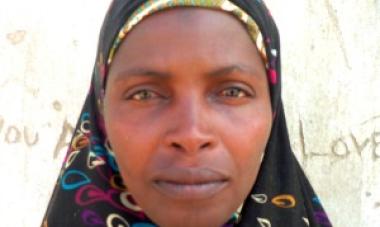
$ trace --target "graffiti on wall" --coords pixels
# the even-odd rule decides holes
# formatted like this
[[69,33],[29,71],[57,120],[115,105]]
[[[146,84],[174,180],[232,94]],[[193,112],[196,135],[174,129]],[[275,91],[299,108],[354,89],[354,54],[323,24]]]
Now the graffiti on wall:
[[61,151],[66,151],[67,147],[68,148],[70,141],[71,138],[73,134],[74,128],[67,120],[68,119],[65,119],[62,125],[61,131],[57,142],[55,146],[53,154],[53,158],[56,159]]
[[[0,142],[4,142],[8,145],[14,145],[18,144],[25,145],[30,148],[37,146],[40,142],[40,132],[31,130],[28,126],[23,126],[19,127],[14,125],[7,125],[5,119],[0,115]],[[61,151],[67,149],[70,140],[74,130],[74,127],[65,119],[62,124],[60,132],[59,137],[54,147],[53,158],[56,159]]]
[[33,132],[30,128],[26,126],[18,127],[14,125],[7,125],[3,117],[1,115],[0,118],[0,136],[2,136],[1,140],[8,144],[17,144],[22,143],[29,147],[32,147],[39,143],[39,136],[38,132]]
[[11,33],[8,33],[6,36],[7,39],[11,44],[16,45],[24,41],[25,37],[27,32],[24,30],[17,30]]
[[380,159],[380,129],[373,127],[371,131],[370,126],[374,126],[376,122],[380,122],[380,114],[364,121],[360,125],[360,127],[364,127],[368,129],[360,133],[352,131],[348,132],[343,136],[333,139],[329,143],[329,150],[322,152],[308,151],[304,135],[304,126],[302,120],[299,120],[299,136],[301,143],[300,148],[303,158],[310,158],[318,156],[325,156],[333,158],[338,160],[342,160],[346,159],[351,155],[355,154],[362,158],[366,153],[364,152],[370,152],[371,158],[374,162]]
[[[0,142],[4,142],[8,145],[18,145],[16,144],[26,145],[27,148],[32,148],[36,146],[40,143],[40,138],[41,132],[35,130],[31,130],[29,126],[17,126],[12,124],[8,124],[4,117],[0,116]],[[57,159],[59,154],[62,150],[66,151],[73,133],[74,128],[70,122],[65,118],[62,123],[59,134],[59,137],[54,147],[53,155],[53,159]],[[56,100],[52,104],[52,108],[59,113],[62,109],[62,104]],[[50,126],[50,123],[47,124]]]

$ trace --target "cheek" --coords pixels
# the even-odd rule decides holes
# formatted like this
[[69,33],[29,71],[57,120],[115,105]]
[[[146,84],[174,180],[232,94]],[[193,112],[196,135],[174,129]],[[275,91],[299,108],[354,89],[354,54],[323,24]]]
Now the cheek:
[[260,167],[262,158],[268,141],[272,124],[271,123],[271,112],[268,107],[267,110],[260,109],[260,111],[250,110],[233,116],[233,119],[228,119],[229,124],[224,123],[223,136],[224,145],[226,146],[232,157],[238,173],[238,178],[240,182],[247,181],[251,182],[251,187]]
[[240,169],[240,173],[247,173],[252,172],[250,170],[255,169],[259,165],[266,146],[267,137],[266,134],[267,134],[266,129],[261,129],[264,131],[251,130],[254,129],[260,129],[258,128],[252,127],[242,133],[236,133],[236,136],[234,136],[229,139],[231,142],[226,145],[234,158],[236,166]]
[[245,122],[239,127],[236,127],[236,134],[238,138],[240,138],[239,149],[236,153],[243,156],[252,157],[252,158],[262,154],[264,151],[269,137],[271,126],[270,120],[261,118]]
[[150,119],[140,115],[140,120],[136,116],[121,109],[117,108],[115,109],[109,109],[105,111],[105,123],[107,134],[109,140],[121,173],[125,181],[132,178],[136,178],[143,179],[142,175],[144,174],[144,166],[146,166],[151,156],[155,146],[157,146],[157,127],[152,127],[152,123],[148,120],[141,120],[142,119]]

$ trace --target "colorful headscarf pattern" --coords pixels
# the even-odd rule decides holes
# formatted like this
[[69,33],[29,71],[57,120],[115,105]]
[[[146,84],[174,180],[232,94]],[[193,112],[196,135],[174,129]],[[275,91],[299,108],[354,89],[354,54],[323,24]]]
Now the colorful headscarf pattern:
[[91,88],[86,100],[79,119],[43,222],[41,226],[48,227],[110,226],[135,227],[152,227],[156,226],[136,203],[121,179],[114,155],[107,140],[102,113],[105,84],[108,69],[119,46],[130,30],[147,16],[159,11],[175,7],[204,7],[222,10],[231,14],[244,23],[253,41],[257,46],[265,62],[270,90],[273,113],[273,125],[259,174],[251,192],[241,209],[235,213],[225,227],[239,226],[243,227],[312,226],[331,226],[330,222],[319,201],[291,150],[281,98],[281,87],[280,46],[277,28],[268,10],[261,0],[114,0],[108,12],[101,30],[96,64],[93,73]]

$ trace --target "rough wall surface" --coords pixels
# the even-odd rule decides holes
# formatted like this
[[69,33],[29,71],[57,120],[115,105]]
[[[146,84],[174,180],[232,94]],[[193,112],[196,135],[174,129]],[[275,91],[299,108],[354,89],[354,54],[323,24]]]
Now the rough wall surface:
[[[380,1],[376,0],[296,0],[290,1],[266,0],[277,22],[282,39],[282,51],[284,83],[284,99],[293,149],[320,197],[335,226],[341,227],[380,226],[380,91]],[[0,0],[0,62],[1,67],[0,88],[0,175],[3,184],[0,193],[0,212],[3,226],[39,226],[58,174],[63,157],[87,90],[93,65],[98,32],[110,0],[75,0],[60,1],[38,0],[16,0],[10,1]]]

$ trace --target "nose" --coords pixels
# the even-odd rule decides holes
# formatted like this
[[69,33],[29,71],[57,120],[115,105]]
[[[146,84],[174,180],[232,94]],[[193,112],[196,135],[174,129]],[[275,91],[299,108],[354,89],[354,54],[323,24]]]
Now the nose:
[[165,144],[172,150],[179,151],[188,154],[194,154],[205,150],[209,150],[215,147],[217,141],[215,132],[213,131],[210,112],[206,105],[199,101],[196,101],[195,98],[189,98],[188,100],[176,105],[172,108],[167,132],[165,135]]

